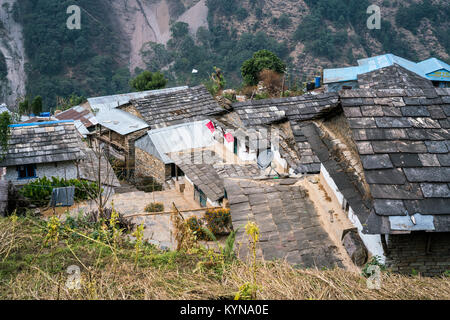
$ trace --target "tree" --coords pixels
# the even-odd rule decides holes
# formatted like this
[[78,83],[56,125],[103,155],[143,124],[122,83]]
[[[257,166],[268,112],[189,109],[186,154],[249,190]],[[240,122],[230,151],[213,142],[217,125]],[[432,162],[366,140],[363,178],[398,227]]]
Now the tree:
[[160,89],[166,87],[167,81],[162,73],[158,72],[153,73],[149,71],[144,71],[139,75],[135,78],[130,81],[130,86],[137,91],[142,91]]
[[38,115],[43,111],[43,107],[42,98],[41,96],[36,96],[33,100],[31,104],[31,110],[33,114]]
[[272,70],[280,74],[284,74],[286,70],[286,65],[278,56],[271,52],[267,50],[260,50],[254,54],[252,58],[244,62],[241,68],[241,72],[244,79],[244,83],[247,85],[256,85],[258,82],[258,76],[262,70],[266,69],[268,70]]
[[178,22],[174,24],[173,25],[170,29],[172,36],[172,37],[176,39],[183,38],[187,35],[189,34],[189,24],[188,24],[184,22]]
[[31,110],[30,109],[29,101],[28,98],[26,98],[21,102],[19,102],[19,106],[18,111],[19,111],[19,115],[22,115],[29,114]]
[[84,96],[79,96],[73,93],[73,94],[68,97],[65,98],[61,97],[57,97],[57,104],[56,109],[59,110],[64,111],[69,109],[75,106],[79,105],[83,103],[87,100]]
[[7,67],[5,56],[0,51],[0,80],[4,80],[7,76],[8,72]]
[[10,132],[10,126],[12,123],[11,115],[7,112],[4,112],[0,114],[0,148],[1,146],[0,160],[3,160],[7,152],[8,148],[8,143]]

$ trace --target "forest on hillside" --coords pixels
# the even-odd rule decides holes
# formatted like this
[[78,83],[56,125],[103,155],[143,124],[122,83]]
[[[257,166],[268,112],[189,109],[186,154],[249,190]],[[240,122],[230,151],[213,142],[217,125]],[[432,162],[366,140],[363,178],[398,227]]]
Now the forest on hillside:
[[[314,58],[314,65],[325,67],[355,64],[358,58],[389,52],[416,61],[420,54],[407,40],[401,30],[407,30],[421,39],[427,21],[431,22],[432,32],[448,57],[450,50],[450,4],[446,1],[382,1],[382,7],[395,12],[394,19],[383,18],[381,30],[370,30],[366,27],[368,0],[304,0],[308,8],[298,6],[303,18],[297,23],[293,23],[294,12],[285,12],[275,17],[269,9],[267,0],[206,0],[209,9],[208,28],[201,27],[196,34],[190,33],[187,23],[179,22],[171,24],[172,39],[166,44],[149,43],[141,50],[149,71],[162,71],[169,80],[168,85],[193,85],[207,81],[214,68],[218,67],[223,71],[228,87],[239,87],[242,83],[240,68],[243,62],[251,57],[257,50],[268,49],[277,54],[288,66],[289,83],[306,80],[305,64],[312,64],[310,59]],[[129,80],[138,70],[130,74],[127,63],[118,53],[122,44],[107,1],[78,0],[78,4],[85,11],[82,30],[67,30],[66,25],[66,8],[73,3],[68,0],[20,0],[14,8],[14,17],[23,24],[26,53],[29,59],[26,69],[28,78],[27,91],[29,96],[43,95],[45,106],[54,106],[58,97],[66,97],[72,95],[91,96],[125,92],[130,90]],[[261,28],[261,21],[269,21],[270,29],[285,34],[284,39],[274,38],[267,29]],[[248,31],[237,32],[239,24],[249,20],[256,21]],[[441,52],[430,49],[430,55],[446,60]],[[295,51],[300,42],[305,48],[300,52]],[[184,6],[177,6],[180,15]],[[192,69],[197,69],[199,73],[193,74]],[[433,47],[424,42],[424,46]]]
[[129,90],[128,82],[130,75],[126,66],[121,62],[117,53],[119,42],[115,36],[112,28],[113,22],[109,20],[108,11],[104,1],[79,0],[78,5],[90,12],[94,12],[95,16],[87,17],[83,21],[83,27],[79,30],[69,30],[66,26],[67,16],[66,9],[74,2],[69,0],[23,0],[16,2],[13,10],[15,18],[23,24],[25,49],[30,62],[26,65],[27,78],[27,94],[32,97],[38,95],[44,96],[44,106],[55,106],[58,97],[67,97],[73,94],[82,96],[103,95]]

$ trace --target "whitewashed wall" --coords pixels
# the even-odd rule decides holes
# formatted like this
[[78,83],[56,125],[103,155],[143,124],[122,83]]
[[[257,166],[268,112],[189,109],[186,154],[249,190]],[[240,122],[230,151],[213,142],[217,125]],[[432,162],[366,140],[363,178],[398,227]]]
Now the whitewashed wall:
[[[374,256],[379,256],[382,263],[384,263],[386,259],[381,241],[381,235],[367,235],[362,232],[363,228],[361,223],[351,207],[351,205],[348,214],[348,218],[357,229],[360,236],[369,252]],[[330,188],[331,188],[341,206],[343,205],[344,197],[340,191],[324,166],[322,164],[321,168],[321,172]]]
[[49,178],[54,176],[69,179],[77,179],[77,168],[74,162],[70,161],[64,162],[57,162],[57,166],[55,163],[36,164],[36,174],[37,178],[33,179],[18,179],[18,174],[17,167],[13,166],[7,167],[5,179],[12,182],[16,185],[24,185],[37,179],[45,177]]

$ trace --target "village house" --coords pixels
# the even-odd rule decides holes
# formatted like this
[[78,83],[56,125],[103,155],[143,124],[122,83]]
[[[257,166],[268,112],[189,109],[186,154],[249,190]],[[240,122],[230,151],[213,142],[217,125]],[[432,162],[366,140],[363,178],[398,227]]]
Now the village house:
[[205,86],[201,85],[195,87],[183,88],[166,92],[154,93],[143,98],[139,99],[131,100],[129,104],[122,105],[120,109],[136,115],[147,123],[152,130],[182,123],[206,119],[214,115],[226,113],[225,109],[221,107],[218,103],[208,91]]
[[83,143],[73,121],[65,120],[11,125],[11,133],[8,143],[8,150],[2,162],[0,162],[0,167],[6,167],[6,175],[2,178],[20,187],[34,180],[45,177],[49,178],[54,177],[66,179],[81,179],[94,182],[98,182],[98,159],[100,158],[101,181],[103,186],[112,188],[120,186],[110,165],[103,156],[98,156],[95,152]]
[[55,112],[54,117],[58,120],[73,120],[78,131],[83,137],[83,138],[87,138],[91,136],[95,130],[98,122],[90,107],[87,102],[82,105],[75,106],[67,110],[60,112]]
[[[377,70],[392,66],[396,64],[414,73],[424,79],[427,79],[433,86],[443,88],[450,87],[450,66],[444,62],[435,58],[431,58],[421,62],[417,63],[408,60],[391,54],[387,54],[358,60],[358,66],[333,69],[324,69],[323,76],[323,82],[328,92],[337,92],[342,89],[350,89],[359,87],[359,80],[362,75]],[[396,76],[391,79],[401,79]]]
[[[447,105],[450,101],[448,89],[436,89],[427,85],[422,89],[418,89],[417,78],[409,76],[404,69],[397,67],[375,70],[365,81],[373,89],[345,90],[337,94],[303,96],[295,103],[296,98],[274,99],[238,103],[233,106],[247,124],[252,124],[248,120],[251,114],[263,115],[259,119],[255,115],[255,124],[280,122],[281,111],[285,112],[285,124],[289,123],[296,139],[299,158],[314,159],[312,163],[320,165],[319,182],[332,199],[337,201],[372,256],[377,256],[395,271],[410,273],[413,268],[425,275],[437,275],[449,269],[450,259],[450,193],[449,188],[450,176],[448,159],[449,153],[449,129]],[[391,88],[395,81],[389,80],[400,72],[406,75],[397,84],[410,89]],[[308,171],[307,167],[294,165],[298,173],[317,174],[317,167]],[[234,222],[233,194],[227,189]],[[392,89],[381,89],[384,84]],[[310,104],[304,108],[306,98]],[[341,234],[345,234],[346,230],[340,230]],[[307,155],[301,153],[307,149]]]
[[147,135],[136,141],[136,168],[135,175],[140,176],[150,176],[156,179],[159,183],[172,185],[179,191],[183,193],[189,198],[195,199],[202,206],[220,206],[225,196],[223,184],[223,177],[246,175],[258,175],[259,171],[254,162],[246,163],[240,160],[235,154],[230,152],[217,138],[217,132],[208,129],[209,120],[190,122],[149,131]]
[[6,167],[6,171],[5,180],[11,181],[14,185],[23,185],[37,178],[58,176],[68,179],[73,179],[77,178],[77,167],[75,162],[85,157],[79,137],[72,121],[52,121],[50,122],[31,123],[23,124],[11,125],[11,133],[8,143],[8,151],[0,165],[2,167]]

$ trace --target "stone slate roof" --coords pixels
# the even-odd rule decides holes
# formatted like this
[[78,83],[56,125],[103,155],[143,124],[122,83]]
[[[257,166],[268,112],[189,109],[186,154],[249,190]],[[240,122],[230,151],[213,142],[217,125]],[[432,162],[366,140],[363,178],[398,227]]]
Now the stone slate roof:
[[65,122],[55,121],[53,122],[46,122],[40,123],[15,125],[11,126],[11,135],[8,144],[8,152],[5,158],[0,164],[0,166],[9,166],[55,162],[76,160],[86,157],[82,150],[82,143],[73,122]]
[[319,128],[312,122],[307,122],[301,129],[305,137],[308,141],[315,155],[319,158],[320,162],[327,171],[344,197],[348,202],[350,206],[354,211],[361,223],[361,224],[365,225],[370,215],[370,211],[373,205],[372,201],[367,196],[364,188],[358,176],[356,175],[348,168],[346,163],[342,162],[339,158],[335,156],[335,145],[332,140],[323,135]]
[[[339,105],[339,97],[337,93],[327,93],[316,95],[306,95],[294,97],[274,99],[256,100],[233,104],[233,108],[240,117],[245,126],[250,127],[254,127],[288,121],[289,120],[296,146],[291,143],[291,137],[287,136],[280,139],[280,153],[287,158],[289,165],[298,173],[303,173],[314,174],[320,172],[320,161],[314,153],[308,141],[302,132],[301,128],[305,125],[305,121],[317,119],[335,111]],[[297,160],[289,154],[291,149],[295,149],[298,154]]]
[[291,127],[298,150],[298,154],[300,155],[300,160],[298,164],[295,168],[296,173],[311,174],[320,173],[321,166],[321,162],[317,156],[314,152],[307,138],[304,134],[302,130],[303,127],[309,124],[309,121],[303,122],[290,121]]
[[397,64],[387,67],[375,70],[374,71],[358,75],[358,84],[361,89],[397,89],[420,88],[433,89],[433,85],[431,81],[422,77],[415,73],[404,68]]
[[[203,153],[203,160],[199,161],[197,155],[194,156],[194,153],[170,153],[169,156],[175,163],[196,186],[212,201],[218,201],[224,197],[224,190],[223,179],[231,177],[252,177],[260,175],[260,171],[256,164],[234,164],[224,163],[222,159],[213,152],[209,150]],[[196,164],[196,162],[201,162],[203,163]]]
[[132,100],[131,103],[136,110],[140,113],[144,120],[150,125],[152,129],[158,128],[199,120],[203,120],[213,115],[221,114],[228,111],[222,108],[203,85],[185,89],[146,97],[142,99]]
[[257,100],[248,101],[233,104],[233,109],[238,113],[245,126],[251,126],[266,125],[278,122],[282,122],[288,119],[292,121],[301,121],[319,118],[332,110],[338,105],[339,97],[337,93],[326,93],[317,95],[306,95],[284,98]]
[[348,121],[362,161],[365,176],[373,198],[373,213],[368,222],[368,233],[390,233],[388,217],[419,213],[423,215],[434,215],[436,231],[450,231],[450,161],[450,120],[450,89],[432,89],[347,90],[340,93],[343,109]]
[[[325,267],[330,268],[336,266],[342,267],[342,261],[338,256],[336,247],[321,225],[313,204],[309,199],[306,192],[299,186],[294,184],[299,181],[295,179],[265,180],[258,181],[239,178],[233,179],[228,178],[224,181],[229,201],[234,229],[237,230],[237,241],[247,242],[244,227],[248,221],[255,221],[260,229],[260,238],[258,255],[263,256],[266,260],[281,259],[286,259],[288,263],[305,267]],[[241,259],[246,257],[249,253],[246,245],[241,245],[239,255]]]

